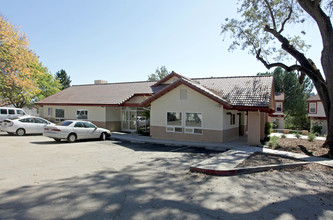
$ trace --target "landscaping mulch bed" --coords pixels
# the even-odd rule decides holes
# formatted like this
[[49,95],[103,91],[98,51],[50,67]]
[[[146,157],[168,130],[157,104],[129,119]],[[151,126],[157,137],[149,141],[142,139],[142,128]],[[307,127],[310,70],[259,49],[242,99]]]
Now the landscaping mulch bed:
[[[238,167],[236,168],[247,167],[251,167],[267,165],[276,164],[284,164],[289,163],[302,162],[302,160],[297,159],[283,156],[265,153],[257,152],[256,152],[235,167]],[[303,165],[295,167],[289,168],[283,168],[279,170],[281,170],[291,172],[297,171],[306,170],[317,172],[323,172],[331,174],[333,173],[333,168],[326,166],[314,163],[310,163],[310,164]]]
[[296,153],[305,154],[310,156],[314,156],[325,157],[329,150],[328,148],[323,148],[322,146],[324,142],[325,141],[319,140],[315,140],[311,142],[305,139],[289,138],[280,138],[279,141],[279,147],[273,149],[287,151]]

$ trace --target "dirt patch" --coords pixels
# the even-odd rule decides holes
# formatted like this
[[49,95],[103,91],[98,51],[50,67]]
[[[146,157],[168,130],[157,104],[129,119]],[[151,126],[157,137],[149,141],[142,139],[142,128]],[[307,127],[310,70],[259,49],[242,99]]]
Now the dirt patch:
[[[257,152],[255,152],[241,163],[236,166],[237,168],[246,167],[251,167],[268,165],[277,164],[285,164],[289,163],[302,162],[302,160],[297,159],[283,156],[265,153]],[[333,168],[314,163],[304,165],[300,166],[291,168],[284,168],[280,170],[291,172],[305,170],[309,170],[309,171],[331,173],[333,172]]]
[[319,140],[314,140],[313,142],[303,139],[280,138],[278,144],[279,142],[279,146],[277,147],[272,148],[272,149],[286,151],[303,154],[311,156],[327,157],[326,156],[329,150],[328,148],[323,148],[322,146],[324,142],[325,141]]

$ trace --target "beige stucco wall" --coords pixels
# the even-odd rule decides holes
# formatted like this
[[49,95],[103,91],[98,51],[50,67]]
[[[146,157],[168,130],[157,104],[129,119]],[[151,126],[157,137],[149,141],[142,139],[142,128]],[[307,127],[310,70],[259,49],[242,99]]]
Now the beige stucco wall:
[[261,121],[260,123],[261,118],[261,114],[259,112],[255,112],[249,111],[248,114],[248,144],[251,145],[259,145],[260,143],[261,131],[260,127]]
[[[223,113],[224,111],[222,106],[210,99],[193,90],[186,86],[181,85],[167,93],[158,99],[151,103],[151,126],[166,126],[166,116],[168,111],[183,112],[184,115],[187,112],[194,112],[203,114],[203,128],[211,130],[223,130]],[[181,100],[180,98],[180,89],[187,89],[187,100]]]
[[[152,138],[156,138],[176,140],[181,140],[211,142],[221,142],[233,140],[238,138],[239,129],[238,128],[239,121],[238,111],[230,111],[225,109],[219,104],[205,96],[184,85],[180,85],[151,103],[151,134]],[[166,118],[167,112],[182,112],[184,118],[185,113],[189,112],[202,113],[203,121],[202,126],[203,134],[192,134],[172,132],[166,132],[167,119]],[[227,111],[235,115],[235,124],[230,126],[230,115],[227,115]],[[187,92],[187,99],[180,99],[180,90],[186,90]],[[182,126],[184,129],[184,120]]]
[[309,117],[326,117],[326,116],[322,102],[316,102],[317,104],[317,113],[315,114],[308,114]]

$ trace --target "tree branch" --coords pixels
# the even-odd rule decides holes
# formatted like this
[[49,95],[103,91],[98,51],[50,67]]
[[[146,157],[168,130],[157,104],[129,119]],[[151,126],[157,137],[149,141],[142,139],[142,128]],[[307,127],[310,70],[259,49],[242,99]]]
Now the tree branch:
[[276,25],[276,24],[275,20],[274,15],[270,6],[269,2],[266,0],[263,1],[267,4],[266,5],[269,10],[270,14],[273,24],[273,28],[276,30],[277,30]]
[[281,28],[278,32],[278,33],[282,33],[282,32],[284,29],[284,27],[287,21],[291,18],[292,12],[293,12],[292,7],[289,7],[289,12],[288,16],[282,23]]

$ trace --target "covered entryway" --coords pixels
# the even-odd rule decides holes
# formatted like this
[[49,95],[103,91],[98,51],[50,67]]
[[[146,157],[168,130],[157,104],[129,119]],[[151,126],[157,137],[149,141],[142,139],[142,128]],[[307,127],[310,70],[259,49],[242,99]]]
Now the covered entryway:
[[147,131],[149,128],[149,114],[146,113],[150,111],[148,109],[135,107],[123,107],[122,110],[122,120],[121,125],[122,131],[131,132],[135,132],[139,130]]

